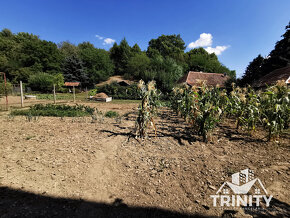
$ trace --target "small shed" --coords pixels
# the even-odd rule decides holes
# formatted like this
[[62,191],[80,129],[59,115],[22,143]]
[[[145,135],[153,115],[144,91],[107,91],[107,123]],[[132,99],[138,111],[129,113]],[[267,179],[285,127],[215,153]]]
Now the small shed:
[[89,97],[93,100],[98,101],[108,102],[112,101],[112,97],[110,97],[104,93],[98,93],[94,96]]

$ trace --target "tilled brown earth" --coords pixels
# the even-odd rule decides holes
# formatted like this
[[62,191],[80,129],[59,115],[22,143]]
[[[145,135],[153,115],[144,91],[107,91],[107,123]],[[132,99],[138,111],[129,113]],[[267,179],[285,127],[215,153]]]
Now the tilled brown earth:
[[254,170],[255,175],[261,180],[269,194],[273,195],[270,210],[252,211],[251,216],[259,216],[263,215],[280,217],[289,216],[289,138],[287,134],[277,142],[266,142],[263,135],[258,133],[251,137],[243,131],[235,129],[233,121],[229,120],[218,127],[214,133],[211,142],[207,143],[201,142],[200,138],[191,134],[190,130],[182,120],[166,110],[162,111],[156,121],[158,130],[156,138],[152,132],[149,139],[145,140],[135,139],[134,122],[136,115],[136,107],[128,105],[120,105],[115,108],[121,113],[123,107],[125,112],[132,111],[123,120],[108,119],[93,121],[90,117],[84,118],[61,118],[41,117],[35,121],[29,122],[23,117],[10,118],[6,115],[0,116],[0,217],[160,217],[216,216],[239,217],[247,216],[242,209],[236,208],[230,210],[226,208],[214,207],[210,195],[214,195],[222,184],[226,181],[231,181],[231,174],[247,168]]

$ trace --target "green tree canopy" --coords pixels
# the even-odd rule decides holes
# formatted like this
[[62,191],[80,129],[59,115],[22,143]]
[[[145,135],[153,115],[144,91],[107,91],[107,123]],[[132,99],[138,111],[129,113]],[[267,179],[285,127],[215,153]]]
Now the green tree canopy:
[[162,35],[157,38],[158,39],[153,39],[149,41],[149,45],[147,51],[147,53],[151,58],[157,50],[163,57],[170,57],[178,61],[178,62],[182,62],[183,60],[183,55],[185,48],[185,44],[183,40],[179,34],[177,35],[173,34],[175,35]]
[[113,47],[110,50],[110,57],[112,60],[115,66],[115,74],[119,74],[122,75],[126,73],[126,68],[129,60],[132,56],[132,49],[129,45],[125,38],[120,42],[120,45],[117,45],[117,43],[114,43]]
[[214,53],[209,54],[205,49],[200,47],[201,48],[196,48],[191,50],[185,54],[185,59],[188,67],[187,70],[190,71],[199,71],[211,73],[225,73],[231,77],[235,77],[235,71],[231,71],[226,67],[220,63],[217,57]]
[[83,64],[85,68],[86,73],[90,79],[90,84],[93,85],[98,82],[106,80],[109,76],[111,76],[113,72],[114,66],[107,51],[103,49],[98,49],[94,47],[94,45],[88,42],[85,42],[78,45],[78,53],[80,58],[83,62]]

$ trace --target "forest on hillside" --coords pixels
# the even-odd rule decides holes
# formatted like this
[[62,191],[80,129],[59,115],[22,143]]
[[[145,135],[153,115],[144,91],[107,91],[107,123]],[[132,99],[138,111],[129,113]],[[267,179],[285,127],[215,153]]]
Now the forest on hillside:
[[[33,34],[21,32],[17,33],[13,33],[8,29],[3,29],[0,33],[0,72],[5,72],[9,83],[18,83],[21,81],[28,85],[35,91],[42,91],[47,92],[51,91],[52,84],[56,84],[57,88],[60,90],[64,82],[80,81],[83,87],[94,88],[95,84],[104,81],[113,75],[122,75],[127,79],[137,80],[141,79],[145,81],[155,80],[158,88],[165,92],[170,92],[177,80],[189,71],[200,71],[212,73],[226,73],[232,80],[236,80],[236,72],[228,68],[222,64],[214,53],[209,53],[203,48],[196,48],[185,52],[186,47],[184,42],[180,35],[162,35],[155,39],[151,39],[148,44],[147,50],[142,51],[137,43],[130,47],[125,38],[118,44],[115,42],[109,51],[103,49],[97,48],[90,42],[85,42],[75,45],[67,41],[62,42],[58,44],[50,41],[43,40],[38,36]],[[289,65],[290,61],[290,22],[286,27],[286,32],[282,35],[282,39],[277,42],[274,48],[267,57],[259,55],[250,62],[242,78],[237,80],[238,85],[244,86],[253,82],[276,69]],[[0,84],[3,80],[1,76]]]
[[0,33],[0,72],[5,72],[9,83],[18,83],[20,80],[27,84],[35,91],[50,91],[53,83],[60,89],[64,81],[79,81],[83,87],[93,88],[95,84],[105,80],[112,75],[123,75],[125,78],[137,80],[142,79],[146,82],[154,79],[161,91],[170,92],[176,81],[188,71],[201,71],[213,73],[227,73],[230,77],[235,78],[235,71],[229,69],[220,62],[214,53],[210,54],[202,48],[198,48],[185,52],[185,43],[179,35],[162,35],[156,39],[150,40],[147,50],[142,51],[137,44],[130,46],[125,38],[118,44],[115,42],[109,51],[103,49],[97,48],[90,42],[85,42],[75,45],[67,41],[62,42],[58,44],[50,41],[43,40],[37,35],[22,32],[18,33],[13,33],[8,29],[3,29]]

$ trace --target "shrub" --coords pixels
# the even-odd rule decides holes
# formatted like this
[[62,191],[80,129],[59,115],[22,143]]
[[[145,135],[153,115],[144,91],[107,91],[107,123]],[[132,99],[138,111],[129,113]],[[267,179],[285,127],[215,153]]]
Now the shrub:
[[5,89],[5,84],[4,82],[0,82],[0,97],[3,96],[5,96],[6,91],[7,92],[7,94],[11,94],[12,92],[12,84],[8,82],[6,84],[6,90]]
[[93,89],[89,91],[88,94],[89,96],[93,96],[97,94],[97,89]]
[[94,114],[96,108],[92,108],[88,106],[78,105],[74,106],[64,105],[59,105],[49,104],[45,105],[41,104],[37,104],[32,106],[27,110],[16,110],[11,112],[11,115],[36,116],[43,116],[64,117],[76,117],[89,116]]
[[102,86],[98,88],[98,92],[103,92],[105,93],[114,99],[128,99],[135,100],[139,99],[138,89],[136,84],[133,84],[129,86],[120,86],[118,83],[114,82],[113,83]]
[[52,75],[45,73],[41,72],[30,76],[28,81],[29,85],[33,91],[51,92],[53,88],[54,81],[54,77]]
[[119,114],[115,111],[108,111],[107,113],[106,111],[105,117],[113,118],[118,117],[119,117]]

